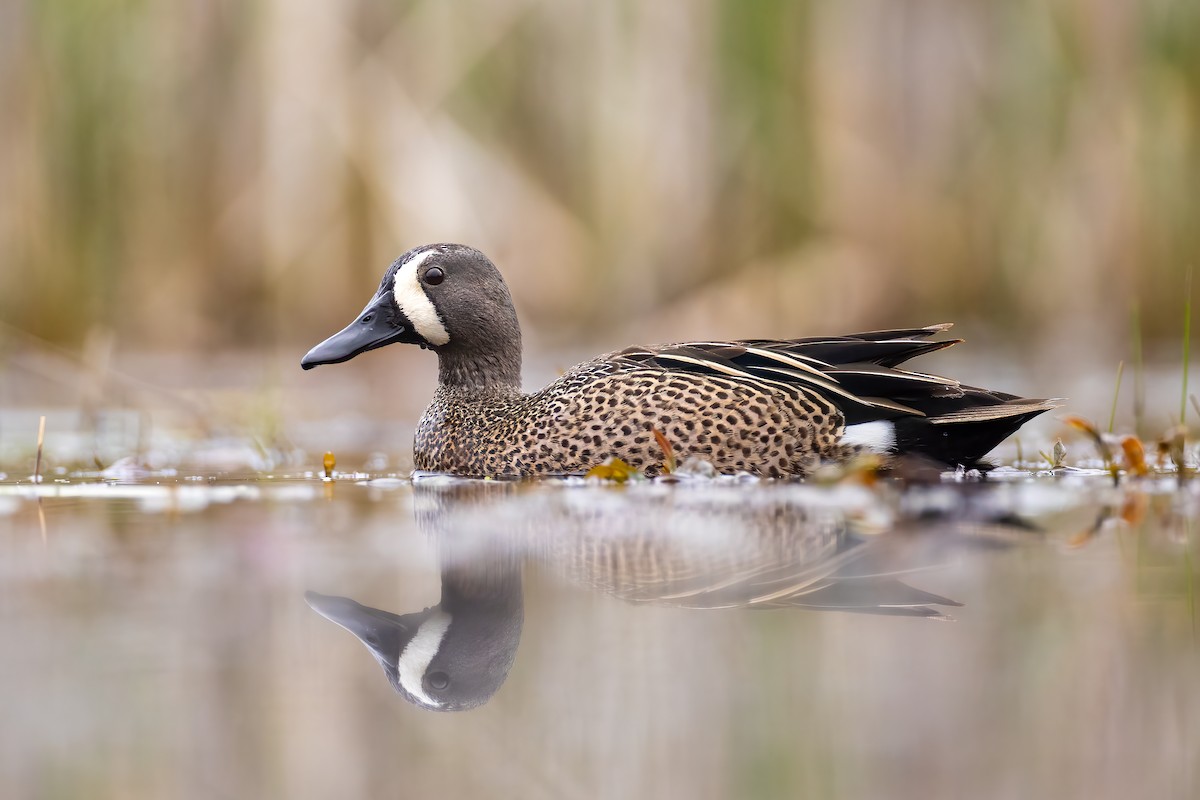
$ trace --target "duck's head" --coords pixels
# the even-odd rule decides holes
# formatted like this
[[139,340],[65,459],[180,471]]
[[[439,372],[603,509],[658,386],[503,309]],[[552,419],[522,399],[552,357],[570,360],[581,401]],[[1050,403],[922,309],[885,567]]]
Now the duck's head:
[[399,342],[433,349],[445,360],[455,361],[467,358],[496,362],[487,369],[493,373],[497,365],[507,370],[514,356],[519,373],[520,331],[509,291],[497,268],[481,251],[460,244],[434,244],[415,248],[402,255],[386,270],[378,289],[361,313],[345,328],[311,349],[300,362],[303,369],[346,361],[366,351]]

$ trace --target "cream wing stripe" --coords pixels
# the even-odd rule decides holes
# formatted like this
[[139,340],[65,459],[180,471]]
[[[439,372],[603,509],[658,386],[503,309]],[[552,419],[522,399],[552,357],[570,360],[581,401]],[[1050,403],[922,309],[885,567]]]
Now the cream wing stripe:
[[433,345],[444,345],[449,342],[450,337],[440,316],[419,281],[418,271],[426,260],[438,254],[438,250],[431,249],[419,252],[410,258],[395,274],[393,292],[395,301],[402,312],[411,321],[416,332]]

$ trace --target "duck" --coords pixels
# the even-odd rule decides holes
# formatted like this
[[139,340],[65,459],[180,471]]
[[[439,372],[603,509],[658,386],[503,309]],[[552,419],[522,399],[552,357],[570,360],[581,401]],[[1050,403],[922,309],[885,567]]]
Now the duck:
[[439,383],[415,430],[413,461],[416,470],[472,477],[511,478],[579,474],[614,458],[653,477],[668,463],[695,457],[711,464],[720,473],[804,479],[825,463],[844,463],[870,452],[887,461],[909,455],[952,467],[987,469],[986,454],[1030,419],[1058,406],[1054,400],[1036,399],[965,385],[954,379],[901,368],[909,360],[961,343],[960,339],[933,339],[951,328],[950,322],[915,328],[780,340],[697,341],[629,347],[580,362],[544,388],[526,393],[521,385],[522,335],[512,296],[499,270],[482,251],[463,244],[443,243],[418,246],[398,257],[385,272],[375,294],[351,323],[310,350],[300,362],[303,369],[339,363],[393,343],[413,344],[437,354]]

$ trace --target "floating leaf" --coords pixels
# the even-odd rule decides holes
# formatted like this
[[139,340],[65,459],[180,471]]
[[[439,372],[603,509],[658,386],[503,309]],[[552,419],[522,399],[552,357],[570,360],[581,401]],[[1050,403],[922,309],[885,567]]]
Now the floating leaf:
[[624,483],[640,476],[639,472],[622,459],[613,457],[606,460],[599,465],[593,467],[586,473],[585,477]]
[[1122,438],[1120,442],[1126,466],[1129,471],[1139,476],[1145,476],[1150,472],[1145,457],[1145,450],[1141,440],[1134,436],[1128,435]]
[[336,460],[333,452],[329,451],[324,454],[323,461],[324,475],[326,479],[332,479],[332,474],[336,464]]

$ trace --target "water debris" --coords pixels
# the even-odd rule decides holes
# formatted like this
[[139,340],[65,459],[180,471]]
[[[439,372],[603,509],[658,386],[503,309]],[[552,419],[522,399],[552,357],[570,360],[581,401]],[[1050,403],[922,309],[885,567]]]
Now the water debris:
[[1088,420],[1075,416],[1067,416],[1061,421],[1086,434],[1092,441],[1104,465],[1105,470],[1111,475],[1115,485],[1123,471],[1128,475],[1140,478],[1152,477],[1156,470],[1167,470],[1171,468],[1166,462],[1170,462],[1180,480],[1186,479],[1189,471],[1186,461],[1187,428],[1178,424],[1169,428],[1157,442],[1156,451],[1157,464],[1153,466],[1147,456],[1147,446],[1139,436],[1130,434],[1119,436],[1108,433],[1101,433],[1095,425]]
[[1061,439],[1056,439],[1052,450],[1052,454],[1048,454],[1043,451],[1038,452],[1048,464],[1051,470],[1057,470],[1065,467],[1066,447]]
[[331,451],[327,451],[324,455],[323,460],[324,480],[332,480],[333,476],[333,472],[336,465],[336,459],[334,453]]
[[1160,458],[1169,458],[1175,466],[1180,482],[1184,481],[1188,476],[1188,470],[1186,462],[1186,438],[1187,430],[1185,426],[1179,425],[1168,429],[1158,443],[1158,453]]
[[1057,468],[1063,466],[1066,456],[1066,447],[1061,439],[1056,439],[1052,452],[1053,460],[1053,465]]

